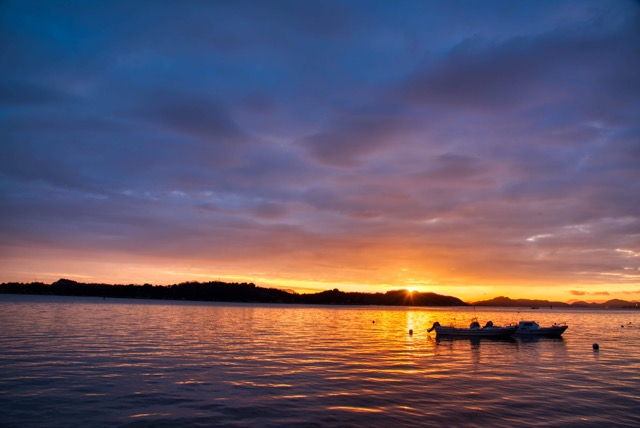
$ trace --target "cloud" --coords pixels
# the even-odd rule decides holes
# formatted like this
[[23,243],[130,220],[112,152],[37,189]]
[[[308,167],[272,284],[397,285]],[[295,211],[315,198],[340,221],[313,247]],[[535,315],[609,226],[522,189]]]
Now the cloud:
[[303,139],[301,143],[317,161],[324,164],[344,167],[355,166],[368,156],[388,147],[393,147],[401,145],[402,139],[413,133],[418,128],[409,119],[397,116],[372,113],[356,115],[348,115],[325,129]]
[[[408,78],[404,86],[399,89],[398,96],[415,103],[443,108],[468,108],[489,111],[528,110],[546,104],[557,112],[559,107],[576,101],[576,88],[585,98],[581,101],[588,101],[590,106],[598,100],[591,97],[591,91],[582,91],[585,86],[618,85],[626,91],[637,92],[640,79],[627,73],[630,65],[638,65],[639,55],[631,42],[637,35],[638,11],[611,10],[599,16],[599,28],[589,21],[538,34],[508,38],[494,41],[480,38],[467,38],[450,50],[440,62],[428,61]],[[618,103],[620,99],[615,97],[606,100]],[[623,15],[630,12],[626,19]]]
[[599,291],[589,292],[578,290],[569,290],[570,294],[577,296],[583,296],[587,295],[598,296],[609,296],[611,292],[605,291]]
[[46,105],[61,102],[67,99],[66,95],[52,88],[32,82],[16,80],[11,81],[7,80],[0,83],[0,103],[6,106],[21,106]]
[[198,269],[276,272],[289,278],[327,277],[362,284],[395,283],[399,269],[411,269],[413,278],[443,284],[528,284],[533,287],[571,283],[575,293],[595,282],[612,291],[638,281],[630,272],[634,260],[615,249],[640,250],[637,234],[640,219],[639,184],[640,63],[637,4],[619,2],[477,3],[379,2],[238,2],[194,3],[187,8],[170,2],[139,3],[45,4],[6,1],[2,30],[0,105],[0,211],[3,254],[15,254],[22,249],[65,249],[99,257],[104,252],[142,258],[174,259],[198,265]]
[[242,143],[243,134],[239,127],[221,106],[209,97],[205,97],[175,92],[155,91],[144,96],[144,105],[139,108],[138,117],[147,116],[149,119],[170,130],[204,139],[208,142],[217,143]]

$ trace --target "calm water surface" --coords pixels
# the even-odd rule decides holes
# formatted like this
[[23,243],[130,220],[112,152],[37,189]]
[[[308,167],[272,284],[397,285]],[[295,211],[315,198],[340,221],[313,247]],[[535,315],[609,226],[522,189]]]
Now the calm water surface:
[[[517,340],[437,340],[425,331],[435,321],[467,326],[474,313],[471,308],[435,308],[337,307],[170,302],[41,296],[0,295],[0,427],[143,426],[349,427],[452,426],[510,427],[517,426],[599,426],[640,427],[640,311],[477,309],[480,323],[490,320],[499,325],[531,318],[543,324],[566,321],[570,327],[561,339]],[[600,352],[593,352],[592,343],[599,342]]]

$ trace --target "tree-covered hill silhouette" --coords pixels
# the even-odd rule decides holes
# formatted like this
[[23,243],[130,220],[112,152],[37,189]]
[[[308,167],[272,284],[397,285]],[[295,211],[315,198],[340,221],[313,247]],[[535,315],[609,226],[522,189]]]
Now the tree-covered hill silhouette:
[[252,283],[228,283],[219,281],[207,282],[185,282],[167,286],[146,284],[142,285],[118,285],[98,283],[83,283],[67,279],[61,279],[49,285],[41,282],[23,283],[0,283],[0,293],[75,296],[86,296],[108,298],[131,298],[177,300],[235,302],[278,303],[350,305],[430,306],[468,306],[465,302],[455,297],[441,295],[434,293],[410,292],[406,290],[395,290],[384,293],[344,292],[336,289],[310,294],[300,294],[273,288],[259,287]]

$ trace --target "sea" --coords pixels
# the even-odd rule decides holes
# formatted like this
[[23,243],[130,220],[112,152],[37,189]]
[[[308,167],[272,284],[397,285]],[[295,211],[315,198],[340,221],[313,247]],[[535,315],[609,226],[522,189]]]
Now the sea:
[[[323,306],[170,301],[0,294],[0,427],[484,427],[640,427],[640,311],[549,308]],[[496,326],[532,319],[543,325],[565,322],[569,328],[560,339],[438,339],[426,330],[433,324],[467,326],[475,316],[483,326],[490,319]]]

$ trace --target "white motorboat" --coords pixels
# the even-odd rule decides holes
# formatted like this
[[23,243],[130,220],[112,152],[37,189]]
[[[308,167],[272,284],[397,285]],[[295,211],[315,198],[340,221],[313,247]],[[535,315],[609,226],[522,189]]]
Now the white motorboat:
[[487,324],[482,328],[475,317],[468,328],[461,328],[450,326],[441,326],[439,322],[435,322],[427,332],[436,331],[437,336],[458,337],[490,337],[495,338],[512,336],[518,327],[514,325],[504,326],[494,326],[492,321],[487,322]]
[[557,337],[561,336],[568,327],[566,324],[554,324],[548,327],[541,327],[537,322],[533,321],[520,321],[518,325],[515,334],[519,336],[538,336]]

